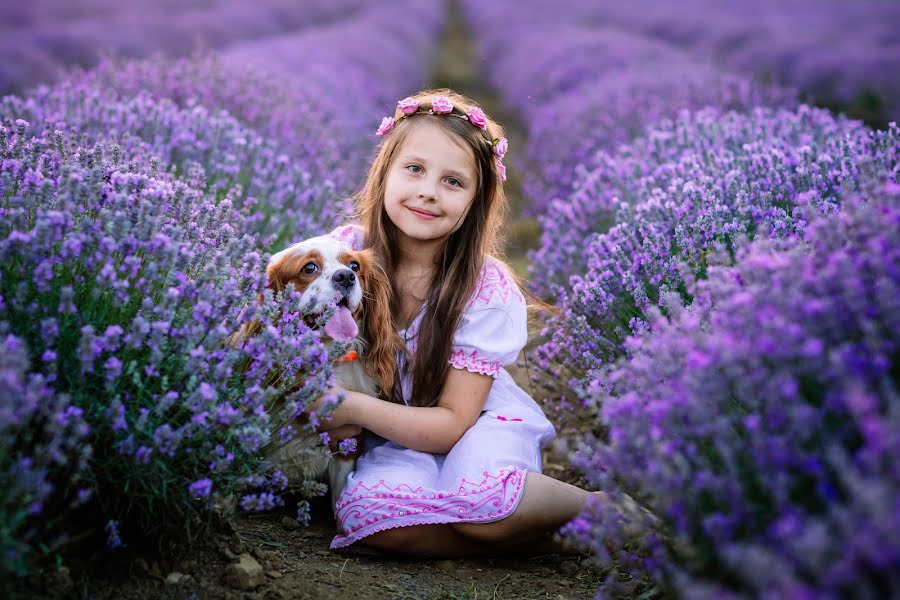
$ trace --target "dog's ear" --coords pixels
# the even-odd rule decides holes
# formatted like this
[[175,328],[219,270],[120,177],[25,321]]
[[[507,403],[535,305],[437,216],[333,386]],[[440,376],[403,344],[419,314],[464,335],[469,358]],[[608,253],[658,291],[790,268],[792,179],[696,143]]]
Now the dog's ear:
[[273,290],[276,295],[280,293],[286,286],[292,275],[289,271],[291,266],[289,259],[291,257],[282,256],[269,263],[266,270],[267,278],[267,282],[266,287]]
[[361,263],[360,275],[364,293],[363,306],[363,329],[368,348],[366,354],[365,367],[378,383],[383,394],[390,395],[394,382],[397,353],[400,347],[400,337],[394,330],[390,311],[391,289],[387,276],[370,249],[357,253]]

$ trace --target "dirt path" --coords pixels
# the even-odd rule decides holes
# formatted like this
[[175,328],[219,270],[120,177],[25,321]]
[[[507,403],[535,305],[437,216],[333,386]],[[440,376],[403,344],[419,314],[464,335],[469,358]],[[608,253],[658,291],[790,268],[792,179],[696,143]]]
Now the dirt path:
[[[449,87],[472,98],[482,106],[488,114],[504,126],[509,142],[511,155],[523,152],[526,139],[526,132],[515,115],[506,108],[501,95],[489,86],[483,67],[490,58],[481,56],[462,18],[457,2],[451,1],[447,28],[441,41],[441,50],[431,85],[435,87]],[[508,174],[507,191],[510,207],[506,253],[510,263],[520,276],[525,276],[527,264],[526,251],[537,245],[539,230],[536,220],[520,216],[525,202],[522,192],[520,173],[510,166]]]
[[[45,574],[32,578],[41,593],[31,592],[28,597],[112,599],[182,598],[187,599],[267,600],[284,599],[476,599],[503,598],[560,600],[592,597],[604,573],[584,560],[553,555],[527,559],[498,557],[473,560],[418,560],[336,554],[328,549],[334,533],[334,522],[324,501],[313,504],[313,524],[306,528],[299,526],[288,509],[257,515],[239,514],[226,530],[215,534],[188,553],[144,554],[141,558],[122,559],[119,564],[73,563],[73,572]],[[454,4],[451,8],[450,22],[442,38],[442,51],[431,86],[447,86],[475,98],[487,111],[505,125],[511,148],[522,149],[525,141],[524,130],[504,108],[500,97],[486,85],[478,67],[482,62]],[[523,202],[517,173],[511,169],[509,183],[511,210],[507,255],[515,270],[524,276],[527,263],[525,251],[537,241],[537,223],[518,217]],[[262,569],[244,590],[224,580],[243,554]],[[577,484],[575,474],[545,456],[545,473]],[[523,368],[510,369],[522,388],[529,389]]]
[[[307,528],[298,527],[295,521],[277,513],[236,518],[233,531],[217,534],[188,556],[167,560],[150,556],[134,560],[127,566],[93,565],[104,573],[64,586],[57,581],[44,594],[27,597],[141,600],[160,598],[242,600],[281,600],[458,599],[500,599],[507,598],[560,600],[592,597],[601,575],[576,559],[550,555],[523,560],[499,557],[474,560],[412,560],[340,555],[327,550],[334,533],[333,525],[325,521]],[[260,577],[251,589],[241,590],[225,584],[226,573],[241,554],[246,554],[261,567]]]

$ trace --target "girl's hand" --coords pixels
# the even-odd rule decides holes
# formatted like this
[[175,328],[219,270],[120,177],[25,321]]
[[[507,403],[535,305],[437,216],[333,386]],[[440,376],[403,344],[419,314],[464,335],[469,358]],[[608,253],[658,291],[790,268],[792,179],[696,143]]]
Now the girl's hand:
[[[318,431],[333,431],[345,426],[351,425],[354,421],[352,413],[352,408],[349,395],[346,390],[339,386],[335,386],[329,391],[322,395],[316,400],[308,406],[304,412],[310,414],[319,410],[323,407],[327,396],[340,394],[344,396],[344,401],[327,417],[320,417]],[[350,438],[358,433],[345,436]]]

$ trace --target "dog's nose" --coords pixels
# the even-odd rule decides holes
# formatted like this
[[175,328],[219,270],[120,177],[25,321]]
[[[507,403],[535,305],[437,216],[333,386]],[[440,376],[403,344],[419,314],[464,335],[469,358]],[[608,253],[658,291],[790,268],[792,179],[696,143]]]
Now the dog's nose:
[[341,269],[332,275],[332,281],[335,286],[340,289],[349,290],[355,284],[356,278],[355,273],[349,269]]

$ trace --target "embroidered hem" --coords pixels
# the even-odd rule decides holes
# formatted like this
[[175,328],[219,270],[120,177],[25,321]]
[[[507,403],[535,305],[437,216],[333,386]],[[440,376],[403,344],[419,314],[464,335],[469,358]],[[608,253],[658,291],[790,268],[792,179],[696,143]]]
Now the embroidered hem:
[[[344,492],[336,506],[337,525],[341,531],[332,541],[330,549],[339,549],[350,545],[369,535],[389,529],[422,524],[440,524],[462,522],[491,522],[503,519],[515,510],[520,500],[527,471],[517,467],[502,468],[496,476],[484,471],[484,479],[478,484],[462,479],[458,491],[414,489],[405,484],[392,488],[381,480],[370,488],[361,482],[348,492]],[[404,487],[410,492],[401,491]]]
[[469,370],[469,372],[478,373],[491,376],[497,379],[502,365],[499,362],[489,361],[478,357],[478,350],[474,350],[468,355],[464,350],[460,349],[452,354],[449,360],[449,364],[456,368]]

